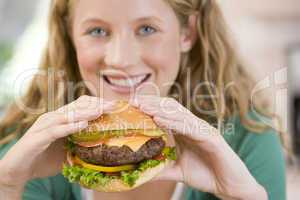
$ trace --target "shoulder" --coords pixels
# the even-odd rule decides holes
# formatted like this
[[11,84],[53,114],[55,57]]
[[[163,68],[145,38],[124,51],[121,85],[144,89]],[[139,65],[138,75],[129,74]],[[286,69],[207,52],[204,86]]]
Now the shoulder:
[[251,114],[250,117],[254,120],[259,123],[265,124],[270,126],[270,128],[266,128],[263,132],[255,132],[250,130],[243,125],[239,117],[236,117],[229,120],[228,121],[225,126],[226,126],[223,133],[224,137],[227,142],[238,155],[242,158],[246,157],[256,152],[268,153],[272,153],[274,155],[281,157],[283,156],[283,149],[281,144],[279,132],[272,128],[271,124],[271,120],[262,116],[256,115]]

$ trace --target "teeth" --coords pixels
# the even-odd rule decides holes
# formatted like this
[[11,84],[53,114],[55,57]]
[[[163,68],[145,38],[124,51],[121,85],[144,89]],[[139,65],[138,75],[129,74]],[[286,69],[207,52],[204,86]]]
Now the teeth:
[[145,79],[147,75],[141,75],[143,76],[133,77],[135,78],[121,79],[116,79],[111,77],[107,77],[110,82],[115,85],[126,87],[131,87],[136,85],[140,83]]

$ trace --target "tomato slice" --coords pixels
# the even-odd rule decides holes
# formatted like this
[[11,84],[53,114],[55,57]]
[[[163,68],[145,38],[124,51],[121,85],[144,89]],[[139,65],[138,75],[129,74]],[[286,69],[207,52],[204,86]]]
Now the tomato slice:
[[78,145],[84,147],[93,147],[98,146],[105,143],[106,140],[94,140],[96,141],[84,142],[77,142]]
[[167,158],[162,154],[160,154],[158,155],[152,159],[156,160],[163,161]]
[[135,165],[124,165],[111,167],[105,166],[96,165],[87,163],[82,160],[77,156],[74,156],[73,159],[74,163],[81,165],[83,167],[94,170],[104,172],[117,172],[131,170],[135,168]]

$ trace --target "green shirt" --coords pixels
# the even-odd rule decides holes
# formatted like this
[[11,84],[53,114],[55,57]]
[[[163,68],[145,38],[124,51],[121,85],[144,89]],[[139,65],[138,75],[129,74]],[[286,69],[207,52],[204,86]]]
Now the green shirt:
[[[270,129],[264,133],[253,133],[243,127],[238,119],[236,119],[233,124],[231,131],[225,132],[224,137],[227,142],[231,147],[243,161],[252,175],[266,190],[270,200],[286,200],[286,188],[285,163],[283,153],[278,135],[275,131]],[[28,182],[25,188],[23,195],[23,200],[81,200],[81,192],[79,184],[70,184],[60,173],[58,175],[41,179],[35,179]],[[218,199],[212,195],[189,187],[184,193],[185,199],[190,200],[194,199],[205,200],[213,200]],[[8,150],[16,141],[16,140],[0,147],[0,157],[1,159]]]

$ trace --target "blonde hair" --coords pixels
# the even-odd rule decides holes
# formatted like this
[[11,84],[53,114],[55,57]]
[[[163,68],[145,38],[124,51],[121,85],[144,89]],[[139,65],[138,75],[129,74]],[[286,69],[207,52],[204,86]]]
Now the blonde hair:
[[[190,52],[182,55],[182,60],[180,70],[176,82],[184,90],[181,102],[183,105],[187,105],[191,95],[187,89],[187,71],[191,72],[191,84],[189,88],[194,89],[200,81],[214,84],[206,84],[198,90],[200,94],[212,97],[204,100],[199,100],[192,104],[189,108],[195,115],[211,123],[216,123],[220,126],[223,120],[229,119],[235,115],[239,116],[242,124],[247,128],[256,132],[260,132],[269,126],[259,122],[248,117],[251,106],[251,91],[254,82],[246,72],[233,47],[232,43],[229,39],[224,18],[220,9],[215,0],[166,0],[174,10],[182,26],[186,26],[190,15],[197,13],[197,25],[198,38]],[[28,129],[34,122],[40,114],[53,110],[84,94],[90,94],[86,87],[79,88],[72,99],[68,98],[66,88],[59,87],[59,83],[65,83],[72,81],[76,83],[82,81],[76,57],[75,49],[68,31],[69,29],[72,1],[70,0],[52,0],[49,19],[49,36],[47,46],[41,60],[40,69],[49,71],[51,69],[54,73],[53,80],[55,80],[54,88],[53,101],[49,102],[49,84],[48,86],[49,73],[45,76],[35,76],[27,92],[22,99],[24,106],[34,109],[38,109],[42,112],[35,114],[29,113],[20,108],[16,103],[12,104],[8,109],[0,125],[0,144],[5,143],[23,134],[24,130]],[[171,89],[170,96],[176,94],[178,88],[174,85]],[[65,73],[62,77],[54,74],[62,69]],[[224,86],[233,84],[224,94]],[[4,131],[15,125],[17,128],[12,131]],[[259,106],[254,107],[261,111]],[[267,115],[266,111],[261,112]],[[218,98],[213,98],[217,94]],[[198,111],[200,107],[202,111]]]

